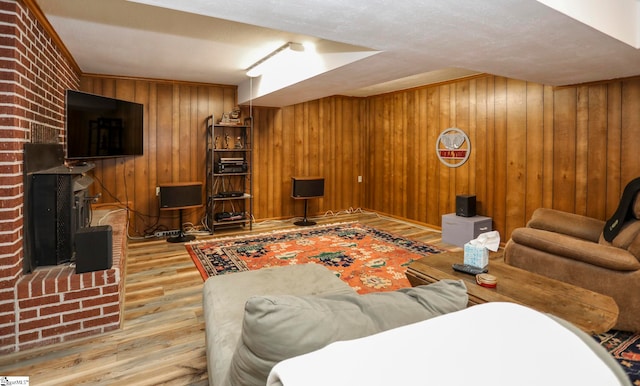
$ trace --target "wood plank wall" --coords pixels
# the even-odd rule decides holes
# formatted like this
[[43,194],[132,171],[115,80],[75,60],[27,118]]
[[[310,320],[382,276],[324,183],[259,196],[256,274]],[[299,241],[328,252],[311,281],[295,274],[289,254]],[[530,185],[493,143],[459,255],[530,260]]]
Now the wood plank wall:
[[[165,210],[160,211],[155,189],[159,184],[166,183],[199,181],[205,183],[206,143],[205,119],[212,114],[218,116],[233,109],[237,101],[236,86],[205,85],[175,82],[84,75],[81,79],[80,90],[144,104],[144,156],[108,159],[96,161],[95,181],[92,193],[102,193],[99,203],[128,203],[132,211],[129,234],[140,236],[160,225],[167,229],[178,229],[178,211]],[[185,210],[184,220],[199,225],[204,214],[204,208]]]
[[253,108],[255,141],[254,156],[255,165],[254,172],[254,212],[257,219],[303,216],[304,210],[303,201],[291,199],[291,176],[325,176],[325,194],[324,198],[308,200],[308,214],[320,214],[330,211],[334,213],[351,208],[359,208],[363,207],[364,191],[363,184],[357,181],[358,176],[364,176],[365,171],[363,162],[365,150],[366,100],[362,98],[330,97],[279,109]]
[[[537,207],[548,207],[605,219],[615,211],[622,190],[629,181],[640,175],[640,78],[621,80],[590,85],[557,88],[495,76],[485,76],[439,85],[370,97],[366,160],[368,168],[365,206],[378,211],[435,225],[441,225],[441,215],[455,211],[455,196],[459,194],[476,194],[478,202],[478,213],[494,218],[494,226],[506,241],[513,229],[524,225]],[[441,163],[435,153],[437,136],[448,127],[459,127],[470,137],[472,151],[469,160],[459,168],[449,168]]]
[[[524,225],[535,208],[545,206],[605,219],[615,211],[622,190],[628,181],[640,175],[640,78],[558,88],[495,76],[482,76],[366,98],[335,96],[276,109],[253,107],[254,127],[254,215],[257,220],[302,216],[304,203],[290,198],[290,176],[322,175],[326,178],[325,197],[309,201],[309,214],[316,214],[353,208],[362,208],[437,226],[441,224],[441,215],[454,212],[456,194],[475,194],[478,199],[478,214],[491,216],[505,241],[514,228]],[[231,110],[236,100],[236,87],[83,76],[81,90],[145,103],[146,130],[144,157],[99,161],[96,173],[104,185],[103,198],[110,192],[120,200],[131,202],[139,215],[135,225],[138,232],[153,224],[158,213],[155,187],[160,182],[204,181],[204,119],[212,113],[217,114]],[[436,141],[440,132],[449,127],[459,127],[470,137],[472,148],[469,160],[459,168],[449,168],[440,163],[435,153]],[[178,225],[175,216],[159,220],[161,224]],[[197,223],[203,211],[191,213],[189,220]],[[365,181],[356,182],[360,174]]]

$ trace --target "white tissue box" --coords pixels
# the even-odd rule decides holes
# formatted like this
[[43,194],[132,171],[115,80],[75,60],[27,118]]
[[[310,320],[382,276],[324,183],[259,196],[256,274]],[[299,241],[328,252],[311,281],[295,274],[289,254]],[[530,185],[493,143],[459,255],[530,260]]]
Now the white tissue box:
[[489,260],[489,252],[487,248],[483,246],[477,246],[466,243],[464,245],[464,264],[466,264],[481,268],[485,268],[488,264]]

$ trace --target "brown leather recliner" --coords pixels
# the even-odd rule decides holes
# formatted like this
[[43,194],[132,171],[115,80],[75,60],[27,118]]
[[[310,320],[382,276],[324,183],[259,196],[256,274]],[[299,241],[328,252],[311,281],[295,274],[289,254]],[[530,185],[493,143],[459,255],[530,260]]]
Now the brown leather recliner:
[[640,243],[640,194],[636,190],[628,204],[628,211],[618,210],[622,224],[609,237],[611,242],[606,241],[603,232],[605,226],[616,221],[604,221],[579,215],[546,208],[536,209],[526,227],[515,229],[505,247],[505,262],[511,265],[603,294],[611,296],[616,302],[619,308],[619,318],[614,328],[627,331],[640,331]]

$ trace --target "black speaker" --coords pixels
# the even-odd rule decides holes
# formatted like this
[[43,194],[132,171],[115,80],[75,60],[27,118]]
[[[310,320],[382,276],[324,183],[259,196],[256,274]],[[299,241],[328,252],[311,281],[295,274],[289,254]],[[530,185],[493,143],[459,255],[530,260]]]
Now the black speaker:
[[324,194],[324,177],[292,177],[292,197],[298,199],[305,198],[322,197]]
[[175,209],[202,206],[202,182],[189,182],[187,183],[180,183],[163,185],[159,186],[159,193],[160,209]]
[[476,216],[476,195],[456,195],[456,215],[464,217],[472,217]]
[[81,273],[110,269],[112,266],[112,227],[108,225],[103,226],[87,227],[78,230],[75,235],[76,274]]

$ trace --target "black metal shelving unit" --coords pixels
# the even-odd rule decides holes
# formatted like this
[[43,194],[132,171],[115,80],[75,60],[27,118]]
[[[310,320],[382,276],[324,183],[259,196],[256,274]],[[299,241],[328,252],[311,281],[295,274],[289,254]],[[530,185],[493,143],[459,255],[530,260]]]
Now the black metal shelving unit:
[[234,123],[216,123],[213,115],[208,117],[206,121],[207,131],[207,163],[206,196],[207,200],[206,211],[206,225],[212,235],[217,228],[240,226],[247,226],[252,229],[253,211],[252,152],[253,127],[251,118],[245,118],[242,124]]

